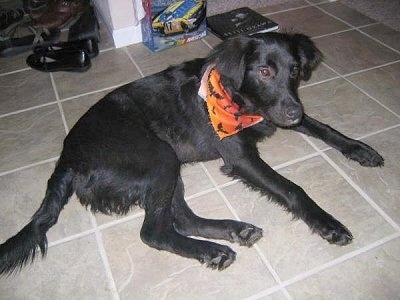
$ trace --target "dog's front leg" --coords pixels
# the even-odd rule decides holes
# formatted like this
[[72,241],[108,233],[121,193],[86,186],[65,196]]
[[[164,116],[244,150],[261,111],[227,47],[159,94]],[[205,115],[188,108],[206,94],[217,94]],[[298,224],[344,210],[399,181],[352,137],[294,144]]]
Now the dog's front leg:
[[338,150],[346,157],[360,163],[361,165],[370,167],[383,166],[384,160],[376,151],[369,146],[359,141],[347,137],[329,126],[314,119],[305,114],[302,121],[298,126],[293,129],[310,136],[318,138],[322,140],[332,147]]
[[222,169],[229,175],[236,178],[240,178],[243,182],[265,194],[272,196],[272,200],[277,202],[290,212],[297,218],[301,218],[312,230],[331,243],[342,245],[350,243],[352,239],[352,235],[349,230],[332,216],[319,207],[304,191],[303,189],[289,180],[279,174],[264,162],[257,154],[253,153],[252,157],[247,156],[241,159],[233,160]]

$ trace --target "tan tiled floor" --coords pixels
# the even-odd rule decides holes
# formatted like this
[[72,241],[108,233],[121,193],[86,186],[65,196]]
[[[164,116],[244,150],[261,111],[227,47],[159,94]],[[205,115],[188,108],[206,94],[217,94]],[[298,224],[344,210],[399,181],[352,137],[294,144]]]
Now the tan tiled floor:
[[[299,184],[324,208],[346,224],[355,236],[354,243],[344,247],[331,246],[314,234],[300,221],[292,221],[289,215],[240,183],[224,177],[219,171],[220,161],[186,166],[183,170],[188,204],[200,215],[216,218],[236,218],[256,224],[264,229],[264,236],[253,249],[230,245],[238,253],[236,262],[224,272],[211,271],[196,261],[152,249],[142,243],[138,236],[144,213],[136,207],[127,217],[93,216],[81,207],[74,196],[48,235],[50,246],[46,260],[38,260],[15,277],[0,279],[0,299],[399,299],[400,256],[400,34],[336,2],[313,5],[301,0],[280,6],[260,9],[288,30],[301,31],[312,36],[325,55],[325,61],[307,84],[303,83],[300,92],[307,112],[312,116],[330,124],[348,135],[371,144],[386,158],[385,167],[376,169],[363,168],[345,158],[321,142],[296,133],[279,130],[275,136],[260,146],[261,156],[282,174]],[[94,59],[92,69],[82,74],[61,73],[47,74],[31,70],[24,64],[25,54],[0,61],[0,241],[4,241],[25,225],[42,200],[47,180],[52,171],[66,133],[87,108],[116,86],[155,72],[169,65],[204,55],[219,41],[211,35],[204,39],[175,49],[153,54],[140,44],[120,49],[111,49],[109,37],[104,31],[101,55]]]

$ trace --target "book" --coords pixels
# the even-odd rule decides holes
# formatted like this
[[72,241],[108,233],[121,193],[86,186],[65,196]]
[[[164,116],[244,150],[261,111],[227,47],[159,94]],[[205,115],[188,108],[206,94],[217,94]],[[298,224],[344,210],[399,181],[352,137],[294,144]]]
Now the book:
[[247,7],[243,7],[234,10],[219,14],[207,17],[207,25],[211,32],[215,34],[220,38],[224,40],[231,37],[242,34],[253,34],[263,32],[275,31],[279,29],[279,25],[266,17]]

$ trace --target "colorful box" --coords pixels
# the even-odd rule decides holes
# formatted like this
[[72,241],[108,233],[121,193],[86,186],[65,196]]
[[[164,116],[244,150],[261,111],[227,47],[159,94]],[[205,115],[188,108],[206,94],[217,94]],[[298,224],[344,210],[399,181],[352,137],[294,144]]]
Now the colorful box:
[[153,51],[158,51],[175,46],[181,45],[205,37],[207,33],[206,18],[206,0],[143,0],[143,6],[146,12],[146,17],[141,21],[143,42],[147,47]]

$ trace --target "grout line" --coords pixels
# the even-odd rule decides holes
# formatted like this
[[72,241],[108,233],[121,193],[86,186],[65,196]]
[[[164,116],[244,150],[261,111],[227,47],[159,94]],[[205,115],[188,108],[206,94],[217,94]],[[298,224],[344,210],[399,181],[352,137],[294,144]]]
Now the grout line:
[[11,116],[22,113],[30,111],[41,108],[56,104],[57,104],[57,101],[52,101],[47,103],[34,106],[28,108],[22,109],[15,111],[3,114],[0,115],[0,119],[3,118]]
[[[365,25],[356,26],[349,24],[345,24],[351,26],[350,28],[337,31],[336,31],[332,33],[323,34],[318,36],[313,36],[312,39],[316,39],[320,38],[334,35],[351,31],[360,29],[374,25],[377,25],[382,23],[376,22],[372,22],[374,23],[369,23]],[[338,19],[342,22],[346,22],[340,19]]]
[[215,48],[209,44],[206,40],[207,39],[201,39],[201,40],[206,46],[212,50]]
[[381,102],[373,96],[371,95],[366,91],[357,85],[347,78],[343,78],[349,83],[360,91],[371,99],[385,109],[394,115],[398,118],[400,119],[400,115],[398,114],[387,106]]
[[90,229],[88,230],[87,230],[62,238],[56,240],[49,243],[48,244],[48,248],[49,248],[61,245],[65,243],[73,241],[73,240],[82,238],[90,235],[94,233],[95,233],[95,229]]
[[272,15],[286,12],[302,9],[309,7],[315,6],[314,4],[310,5],[309,4],[307,5],[302,5],[295,7],[283,9],[281,10],[268,13],[264,13],[263,15],[269,17],[267,16],[272,16]]
[[237,221],[241,221],[240,217],[239,216],[231,204],[223,193],[218,185],[212,176],[209,172],[207,168],[205,167],[204,163],[201,162],[199,163],[205,173],[212,183],[218,193],[222,198],[228,208],[234,216],[234,217]]
[[128,47],[124,47],[124,50],[128,57],[131,61],[138,71],[142,78],[146,76],[145,75],[144,73],[139,66],[135,60],[129,52],[127,48]]
[[53,73],[50,73],[50,78],[51,82],[54,92],[59,110],[65,131],[66,134],[68,134],[68,130],[69,131],[65,116],[63,108],[61,103],[60,100],[59,94],[54,80]]
[[365,95],[382,107],[386,110],[394,115],[398,118],[400,118],[400,115],[395,112],[377,99],[371,95],[363,89],[357,85],[345,76],[350,76],[348,75],[342,75],[339,73],[333,68],[324,62],[323,63],[324,65],[332,71],[337,74],[344,80],[349,83],[354,87],[360,91]]
[[0,77],[14,74],[19,73],[25,71],[31,70],[31,68],[30,67],[26,67],[26,68],[19,69],[11,71],[4,73],[0,73]]
[[[203,163],[200,163],[201,166],[203,170],[206,174],[214,186],[215,186],[218,193],[221,197],[223,200],[225,204],[234,216],[234,217],[237,221],[241,221],[241,220],[235,209],[234,209],[232,205],[229,201],[216,182]],[[260,249],[257,245],[252,246],[254,247],[257,253],[273,277],[280,287],[281,287],[281,280],[277,273],[273,268],[271,264],[267,258],[265,257]],[[288,293],[284,288],[283,291],[285,295],[288,299],[292,299]]]
[[115,89],[127,83],[129,83],[130,82],[126,82],[126,83],[124,83],[108,87],[96,90],[89,92],[87,92],[73,96],[68,97],[63,99],[60,99],[61,102],[64,102],[72,100],[85,96],[92,95],[97,93]]
[[302,157],[291,160],[288,161],[277,165],[271,168],[276,171],[280,169],[284,168],[297,163],[305,161],[318,156],[320,155],[319,152],[316,152],[303,156]]
[[92,226],[94,230],[96,240],[98,248],[105,271],[106,276],[108,279],[108,284],[109,284],[113,299],[115,300],[119,300],[120,299],[118,291],[112,272],[109,262],[105,247],[104,248],[104,243],[103,239],[102,234],[97,225],[97,222],[93,214],[90,214],[90,218]]
[[390,62],[382,64],[382,65],[375,66],[368,68],[357,71],[351,72],[340,76],[347,77],[361,73],[368,71],[377,69],[381,68],[395,64],[399,63],[400,61],[400,60],[397,60]]
[[5,171],[0,173],[0,177],[3,176],[8,175],[13,173],[31,168],[37,166],[48,163],[57,161],[59,157],[57,157],[59,156],[55,157],[40,161],[30,164],[20,167],[11,170]]
[[[350,252],[321,265],[299,274],[293,277],[282,282],[282,287],[288,287],[288,286],[304,280],[318,273],[322,272],[331,268],[339,265],[347,261],[379,247],[387,243],[395,240],[400,238],[400,233],[394,233],[392,234],[372,243],[368,245]],[[265,290],[250,297],[246,298],[246,300],[253,300],[262,298],[271,294],[279,290],[276,286]]]
[[342,176],[353,189],[357,191],[359,195],[360,195],[386,220],[386,222],[390,224],[395,230],[400,231],[400,226],[371,198],[365,191],[350,178],[351,177],[344,172],[327,154],[323,152],[306,136],[302,134],[302,136],[313,148],[317,150],[326,161]]
[[[322,12],[341,22],[355,30],[371,39],[385,47],[397,53],[398,54],[400,54],[400,51],[396,49],[395,49],[381,41],[368,34],[364,32],[359,29],[360,27],[355,26],[346,21],[339,17],[329,12],[317,5],[314,6]],[[376,22],[374,23],[376,24],[380,24],[382,23]],[[305,1],[308,3],[311,3],[307,0]],[[372,24],[367,24],[370,25]],[[366,26],[361,26],[364,27]]]

